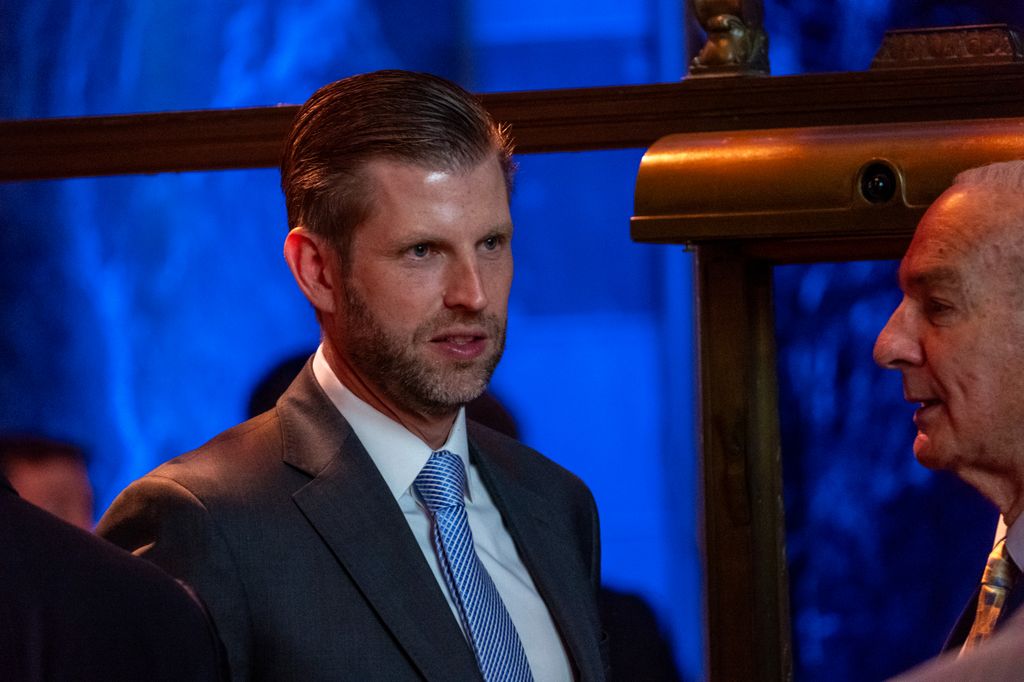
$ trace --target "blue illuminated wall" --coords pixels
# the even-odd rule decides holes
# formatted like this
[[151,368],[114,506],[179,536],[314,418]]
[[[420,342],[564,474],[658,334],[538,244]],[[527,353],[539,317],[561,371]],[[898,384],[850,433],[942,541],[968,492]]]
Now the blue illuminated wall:
[[[131,480],[243,419],[249,391],[276,361],[315,346],[318,336],[312,312],[295,287],[280,255],[286,225],[275,169],[0,185],[0,316],[3,326],[0,429],[48,433],[86,446],[100,510]],[[642,150],[523,157],[513,205],[517,273],[510,304],[509,345],[493,386],[517,416],[524,440],[579,473],[593,489],[602,513],[605,583],[648,600],[667,632],[680,667],[691,678],[701,674],[699,575],[696,542],[688,261],[680,249],[634,245],[627,238],[634,180]],[[9,0],[0,6],[0,116],[8,118],[85,115],[302,102],[318,86],[349,74],[390,67],[432,71],[480,92],[675,80],[683,71],[679,3],[556,2],[300,0],[209,2],[170,0]]]

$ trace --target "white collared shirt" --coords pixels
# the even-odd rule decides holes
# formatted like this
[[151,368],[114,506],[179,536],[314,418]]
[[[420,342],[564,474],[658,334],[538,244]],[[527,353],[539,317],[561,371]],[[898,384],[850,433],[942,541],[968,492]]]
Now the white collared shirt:
[[1007,527],[1004,518],[1000,515],[994,544],[1004,537],[1006,538],[1006,548],[1015,565],[1019,568],[1024,568],[1024,520],[1018,518],[1013,525]]
[[[470,462],[464,408],[461,408],[445,445],[438,449],[447,450],[462,458],[467,472],[467,514],[476,552],[499,592],[519,635],[536,682],[572,681],[571,665],[550,613],[539,594],[474,464]],[[432,541],[430,516],[422,502],[412,489],[412,485],[433,450],[415,435],[356,396],[341,383],[325,359],[321,345],[313,358],[313,371],[318,382],[349,424],[377,467],[398,504],[460,627],[462,623],[455,605],[448,591]]]

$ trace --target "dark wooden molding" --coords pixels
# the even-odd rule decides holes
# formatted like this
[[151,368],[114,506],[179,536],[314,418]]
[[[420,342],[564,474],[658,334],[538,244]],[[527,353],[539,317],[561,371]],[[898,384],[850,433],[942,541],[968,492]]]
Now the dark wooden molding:
[[[1024,116],[1024,63],[999,66],[907,69],[779,77],[702,78],[667,84],[486,94],[481,97],[496,117],[510,124],[520,153],[594,150],[650,146],[655,140],[672,133],[705,131]],[[294,106],[0,122],[0,180],[10,181],[97,175],[268,167],[277,166],[281,141],[296,110]]]
[[0,180],[26,180],[84,176],[269,167],[277,164],[282,139],[297,109],[296,105],[247,109],[194,111],[96,117],[43,119],[0,122]]

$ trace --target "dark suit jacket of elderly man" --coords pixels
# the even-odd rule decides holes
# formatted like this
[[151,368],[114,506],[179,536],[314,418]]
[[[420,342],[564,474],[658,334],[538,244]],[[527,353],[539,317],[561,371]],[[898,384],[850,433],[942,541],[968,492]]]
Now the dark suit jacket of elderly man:
[[[948,636],[943,648],[943,652],[960,651],[974,623],[980,592],[980,585],[976,589]],[[998,618],[996,628],[997,633],[1007,621],[1011,619],[1024,603],[1024,585],[1019,584],[1011,590]],[[1024,652],[1021,657],[1022,665],[1024,671]]]
[[[428,680],[443,682],[481,679],[475,659],[392,494],[357,437],[320,387],[308,363],[273,409],[224,433],[197,450],[166,463],[124,490],[101,521],[98,531],[116,543],[144,555],[194,586],[208,605],[226,647],[234,679],[313,680]],[[604,680],[606,658],[594,599],[599,579],[599,545],[596,510],[590,492],[575,476],[514,440],[470,422],[470,453],[560,632],[578,680]]]
[[983,642],[962,657],[958,657],[958,650],[954,648],[937,658],[927,662],[896,678],[894,682],[1016,682],[1024,677],[1024,611],[1019,610],[1003,622],[991,638]]
[[0,475],[0,679],[22,682],[82,682],[119,680],[152,682],[207,681],[222,679],[223,666],[216,637],[201,608],[178,583],[161,570],[21,499],[4,477]]
[[1024,603],[1024,587],[1018,585],[1010,594],[997,622],[997,629],[990,639],[983,642],[961,658],[959,653],[974,623],[980,591],[980,586],[975,591],[948,637],[943,647],[944,653],[938,658],[928,661],[896,678],[897,682],[950,682],[1020,680],[1024,671],[1024,611],[1020,608]]

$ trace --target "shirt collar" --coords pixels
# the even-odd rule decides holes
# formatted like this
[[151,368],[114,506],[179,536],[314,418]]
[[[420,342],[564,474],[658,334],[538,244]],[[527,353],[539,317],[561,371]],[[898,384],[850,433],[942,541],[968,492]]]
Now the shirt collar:
[[[312,366],[316,379],[332,402],[352,428],[378,469],[396,500],[409,491],[410,487],[432,453],[431,447],[397,422],[377,410],[359,398],[343,385],[326,361],[321,343],[314,356]],[[469,471],[468,446],[465,419],[465,408],[461,407],[451,431],[441,450],[448,450],[462,459],[467,472]]]
[[1004,518],[1000,515],[997,529],[996,542],[998,542],[1002,537],[1006,537],[1006,548],[1014,562],[1019,568],[1024,568],[1024,527],[1024,517],[1020,517],[1011,525],[1007,528]]

